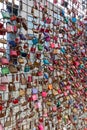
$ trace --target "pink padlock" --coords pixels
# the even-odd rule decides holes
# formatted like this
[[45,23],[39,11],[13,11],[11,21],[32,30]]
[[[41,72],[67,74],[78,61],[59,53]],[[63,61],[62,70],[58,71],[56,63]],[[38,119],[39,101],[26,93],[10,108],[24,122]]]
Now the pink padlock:
[[4,130],[4,129],[1,123],[0,124],[0,130]]
[[67,92],[64,92],[64,96],[67,96]]
[[3,57],[4,58],[1,58],[2,65],[8,65],[9,63],[8,59]]
[[60,66],[60,70],[63,70],[65,68],[62,66]]
[[61,94],[62,90],[61,92],[61,89],[58,89],[58,94]]
[[56,112],[57,111],[57,107],[55,106],[52,107],[53,112]]
[[17,56],[17,51],[15,50],[11,50],[10,52],[10,56]]
[[6,91],[6,86],[2,84],[0,86],[0,91]]
[[75,86],[76,87],[78,88],[79,87],[79,83],[76,83]]
[[41,107],[41,103],[39,102],[35,104],[35,107],[36,109]]
[[35,93],[33,96],[32,94],[32,100],[35,101],[39,98],[38,97]]
[[44,130],[44,128],[43,124],[39,124],[38,127],[39,130]]
[[56,4],[58,3],[58,0],[53,0],[53,3]]
[[84,128],[84,130],[87,130],[87,128]]
[[53,48],[55,48],[55,43],[50,43],[50,47]]
[[47,92],[43,91],[42,93],[42,97],[45,97],[43,98],[47,97]]
[[53,71],[54,69],[54,67],[52,66],[50,66],[48,67],[50,71]]
[[71,87],[68,85],[66,86],[66,90],[70,90]]
[[15,34],[18,30],[17,26],[13,26],[13,27]]
[[75,93],[71,90],[69,90],[70,94],[73,95]]
[[66,70],[66,73],[69,74],[70,74],[69,70]]

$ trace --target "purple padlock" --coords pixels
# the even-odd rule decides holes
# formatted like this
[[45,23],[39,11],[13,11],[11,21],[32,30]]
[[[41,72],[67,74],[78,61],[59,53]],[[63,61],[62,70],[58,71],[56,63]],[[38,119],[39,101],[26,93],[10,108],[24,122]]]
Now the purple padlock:
[[46,51],[50,51],[50,48],[48,46],[44,46],[44,48]]
[[50,37],[46,37],[45,40],[46,42],[50,42]]
[[32,88],[32,94],[37,94],[38,93],[38,89],[36,88]]

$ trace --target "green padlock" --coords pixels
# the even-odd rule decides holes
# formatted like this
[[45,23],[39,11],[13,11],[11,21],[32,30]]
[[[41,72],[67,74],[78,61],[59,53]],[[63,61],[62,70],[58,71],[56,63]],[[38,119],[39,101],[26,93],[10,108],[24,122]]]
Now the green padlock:
[[9,69],[6,67],[2,67],[1,71],[3,75],[8,74],[9,74]]
[[59,100],[57,103],[57,107],[60,107],[61,104]]
[[68,18],[66,17],[65,16],[64,20],[67,25],[68,23]]
[[28,63],[26,63],[24,68],[24,72],[29,72],[30,70],[30,65],[29,67]]
[[85,92],[87,92],[87,88],[85,88]]
[[38,44],[38,50],[41,51],[43,50],[43,46],[40,44]]
[[3,19],[10,19],[10,15],[9,12],[3,9],[2,8],[1,13],[3,17]]

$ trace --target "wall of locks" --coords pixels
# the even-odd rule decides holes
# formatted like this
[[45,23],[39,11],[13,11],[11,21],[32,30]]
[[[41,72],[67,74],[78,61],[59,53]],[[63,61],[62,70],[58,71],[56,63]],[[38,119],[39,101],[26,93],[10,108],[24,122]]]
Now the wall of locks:
[[[68,7],[68,2],[63,1],[62,6],[64,7],[60,9],[59,7],[45,0],[26,0],[20,1],[20,6],[16,6],[15,3],[12,4],[7,1],[0,0],[3,4],[1,11],[2,18],[0,21],[0,130],[63,130],[86,130],[87,124],[87,51],[85,41],[84,32],[85,28],[83,22],[79,19],[77,19],[78,12],[73,7],[74,4],[79,4],[74,1],[73,5],[71,5],[71,11]],[[66,16],[65,9],[68,11]]]

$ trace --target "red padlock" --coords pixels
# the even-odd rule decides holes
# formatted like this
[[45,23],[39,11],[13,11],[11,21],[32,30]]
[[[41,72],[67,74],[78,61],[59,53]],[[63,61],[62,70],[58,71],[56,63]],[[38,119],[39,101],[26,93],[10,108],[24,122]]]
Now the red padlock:
[[29,97],[28,100],[28,102],[31,102],[32,101],[32,97]]
[[41,53],[37,53],[36,56],[37,59],[40,59],[41,55]]
[[23,48],[26,49],[28,48],[28,43],[27,42],[25,43],[24,44]]
[[41,116],[39,119],[40,122],[43,122],[43,118]]
[[0,105],[0,111],[4,110],[3,109],[2,105],[1,107]]
[[32,76],[28,76],[28,81],[29,83],[33,81]]
[[28,59],[30,59],[30,53],[28,53],[27,56]]
[[35,47],[31,47],[30,51],[33,53],[35,53],[36,49]]
[[18,99],[17,99],[13,100],[14,105],[15,104],[18,104],[19,100],[18,102]]

